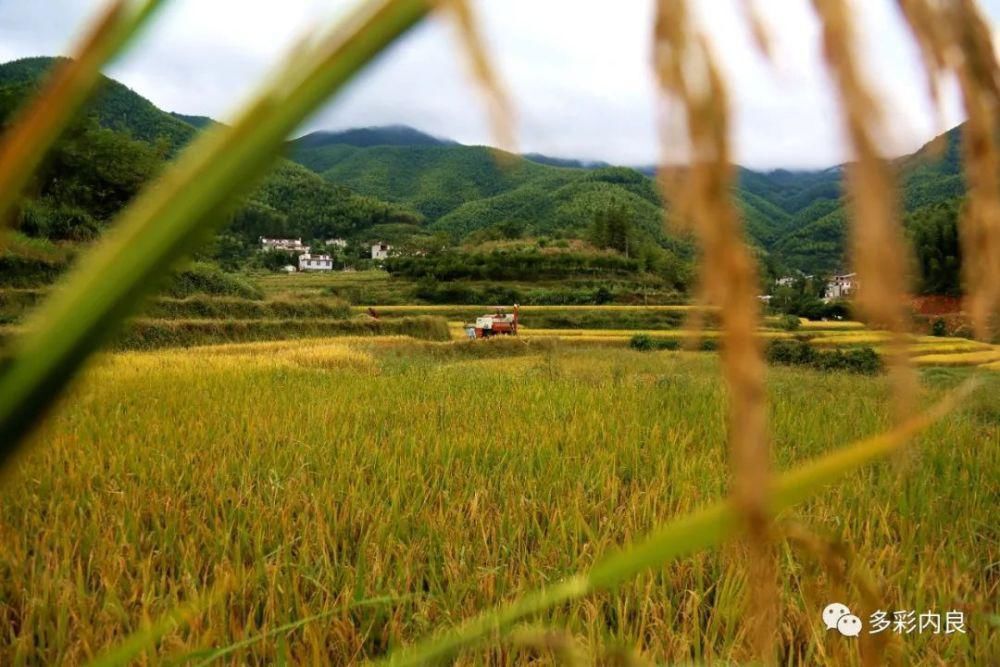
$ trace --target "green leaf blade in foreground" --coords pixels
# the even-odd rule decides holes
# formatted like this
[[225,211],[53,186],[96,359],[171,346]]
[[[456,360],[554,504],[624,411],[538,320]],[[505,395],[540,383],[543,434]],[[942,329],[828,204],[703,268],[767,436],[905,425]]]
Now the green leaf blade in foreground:
[[[499,609],[483,613],[443,635],[393,653],[382,662],[388,665],[419,665],[445,662],[459,651],[501,633],[518,621],[567,601],[577,599],[597,590],[609,590],[638,574],[682,556],[717,545],[741,529],[741,515],[731,502],[723,501],[676,520],[653,532],[638,543],[605,557],[584,574],[574,576],[555,585],[532,592]],[[784,474],[776,480],[769,496],[769,511],[777,514],[801,502],[850,472],[902,448],[909,439],[949,412],[978,385],[974,382],[967,382],[925,413],[888,432],[851,444]]]
[[373,0],[347,19],[338,30],[301,49],[231,126],[214,128],[199,139],[116,220],[115,228],[74,270],[35,315],[9,349],[12,355],[0,377],[0,465],[5,463],[91,353],[118,331],[123,321],[159,283],[172,266],[189,254],[224,218],[224,212],[272,163],[287,136],[327,99],[392,42],[421,20],[431,8],[430,0]]

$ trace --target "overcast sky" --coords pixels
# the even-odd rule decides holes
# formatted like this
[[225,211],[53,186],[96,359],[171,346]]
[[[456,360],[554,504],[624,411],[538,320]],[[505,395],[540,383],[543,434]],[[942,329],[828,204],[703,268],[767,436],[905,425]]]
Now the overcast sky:
[[[516,107],[519,151],[639,165],[656,162],[659,150],[654,121],[654,94],[649,62],[653,0],[476,0],[492,56]],[[138,44],[109,68],[108,73],[167,110],[226,119],[282,55],[298,33],[343,14],[356,3],[345,0],[171,0]],[[780,62],[776,70],[757,55],[743,20],[739,0],[702,0],[694,4],[731,81],[738,162],[756,168],[819,168],[847,160],[834,98],[820,61],[819,28],[806,0],[766,0],[762,2]],[[448,23],[437,18],[415,29],[305,126],[302,131],[402,123],[468,144],[491,143],[490,130]],[[859,11],[870,80],[883,99],[894,132],[887,153],[910,153],[940,131],[930,110],[915,48],[902,24],[892,0],[853,0]],[[99,0],[0,0],[0,62],[27,56],[67,54],[81,25],[100,5]],[[946,126],[957,124],[963,117],[953,85],[946,93]],[[1000,0],[981,2],[992,22],[1000,18]]]

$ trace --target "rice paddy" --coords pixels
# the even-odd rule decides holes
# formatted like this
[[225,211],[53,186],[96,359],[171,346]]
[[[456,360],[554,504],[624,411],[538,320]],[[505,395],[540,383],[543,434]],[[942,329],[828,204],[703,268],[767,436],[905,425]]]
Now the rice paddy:
[[[216,594],[217,603],[200,602],[189,626],[172,629],[145,658],[150,664],[194,664],[216,650],[230,663],[356,663],[435,633],[529,589],[556,581],[664,522],[724,496],[727,490],[724,413],[717,354],[693,352],[650,352],[566,344],[557,337],[450,343],[363,336],[261,342],[105,355],[94,364],[28,452],[8,473],[0,501],[3,582],[0,663],[82,663],[150,620],[200,596]],[[1000,475],[1000,375],[991,374],[972,400],[922,437],[906,468],[880,463],[780,519],[781,530],[807,531],[875,579],[887,609],[964,610],[968,634],[889,636],[903,663],[987,664],[1000,653],[994,622],[999,552],[994,515]],[[519,664],[571,651],[586,661],[723,662],[751,660],[739,621],[746,581],[739,547],[696,555],[637,578],[613,594],[597,594],[545,613],[504,642],[461,654],[459,664]],[[767,375],[777,466],[783,468],[890,426],[887,379],[774,368]],[[773,621],[783,664],[856,664],[858,646],[825,633],[818,613],[831,600],[859,601],[858,593],[792,543],[781,542],[781,615]],[[967,374],[964,369],[937,369],[924,377],[925,400],[932,400]]]

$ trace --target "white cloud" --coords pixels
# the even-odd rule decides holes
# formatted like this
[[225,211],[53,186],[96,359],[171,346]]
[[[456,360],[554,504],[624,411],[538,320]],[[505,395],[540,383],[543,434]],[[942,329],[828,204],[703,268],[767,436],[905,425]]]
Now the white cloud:
[[[651,163],[658,158],[658,145],[654,117],[654,85],[648,68],[653,0],[477,0],[488,44],[514,101],[520,128],[520,150],[630,164]],[[348,11],[354,2],[323,0],[171,0],[144,38],[108,72],[165,109],[226,119],[301,33]],[[739,0],[701,0],[696,11],[731,81],[736,157],[741,163],[757,167],[824,167],[847,159],[834,97],[821,62],[818,25],[806,0],[761,1],[780,61],[775,69],[757,54],[745,24]],[[470,83],[450,25],[438,18],[415,29],[302,129],[404,123],[467,143],[490,143],[490,132],[484,110]],[[891,0],[853,0],[859,12],[869,77],[882,98],[894,132],[884,150],[896,154],[911,151],[936,133],[916,53]],[[67,52],[77,29],[101,4],[96,0],[51,0],[13,3],[0,1],[0,59]],[[951,125],[962,119],[954,90],[946,96],[947,120]],[[984,3],[990,16],[1000,16],[1000,0]]]

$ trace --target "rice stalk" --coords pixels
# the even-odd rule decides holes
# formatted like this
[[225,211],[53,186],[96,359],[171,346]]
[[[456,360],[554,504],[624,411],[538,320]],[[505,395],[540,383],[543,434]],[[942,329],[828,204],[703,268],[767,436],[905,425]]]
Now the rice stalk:
[[[784,522],[781,526],[781,535],[791,546],[810,557],[823,569],[836,585],[838,594],[849,587],[857,594],[861,604],[858,616],[868,618],[875,610],[887,608],[881,585],[873,577],[862,561],[857,559],[846,544],[824,539],[798,522]],[[860,637],[859,648],[863,665],[900,664],[898,640],[888,633],[867,634]],[[843,599],[840,595],[835,595],[835,599]]]
[[[700,286],[709,305],[720,307],[723,370],[729,390],[729,437],[734,499],[749,528],[751,598],[748,605],[750,632],[756,655],[768,661],[774,650],[771,623],[777,612],[776,571],[768,535],[767,498],[770,482],[770,462],[764,386],[765,365],[756,331],[759,325],[758,283],[753,260],[744,243],[742,223],[731,197],[734,182],[729,135],[728,101],[724,84],[703,35],[695,34],[689,20],[686,2],[660,0],[656,19],[654,65],[664,106],[675,100],[681,105],[691,152],[689,166],[678,189],[667,170],[661,170],[663,188],[680,201],[679,214],[693,229],[702,249]],[[671,139],[666,121],[660,124],[664,158]]]
[[961,231],[968,309],[977,336],[984,341],[990,338],[995,326],[992,320],[1000,310],[1000,186],[996,177],[1000,169],[1000,155],[997,148],[997,129],[1000,118],[1000,71],[990,29],[972,0],[958,0],[950,6],[957,34],[956,39],[963,56],[958,69],[958,77],[968,118],[963,139],[963,148],[968,198]]
[[115,0],[107,5],[83,36],[71,59],[60,62],[51,74],[35,101],[18,112],[5,141],[0,146],[0,224],[12,218],[8,215],[16,203],[46,154],[88,99],[101,80],[101,68],[122,51],[162,4],[164,0]]
[[[610,590],[644,571],[664,565],[683,556],[718,545],[747,526],[743,509],[732,497],[674,520],[632,545],[598,560],[588,571],[527,594],[495,610],[485,612],[463,623],[442,635],[392,653],[381,663],[388,665],[420,665],[453,659],[459,651],[506,632],[517,622],[555,606],[601,590]],[[805,500],[839,479],[863,466],[900,450],[918,433],[947,414],[972,393],[979,383],[971,381],[962,384],[934,406],[890,431],[859,441],[818,458],[776,478],[767,499],[767,512],[777,514]]]
[[916,391],[916,378],[905,351],[905,338],[909,328],[906,306],[909,301],[907,272],[909,253],[899,218],[894,179],[885,160],[879,155],[878,140],[886,134],[885,116],[863,76],[856,54],[857,37],[847,0],[813,0],[813,6],[821,22],[824,59],[838,91],[848,137],[855,159],[846,168],[846,184],[851,212],[853,262],[859,277],[860,286],[855,301],[860,311],[868,322],[893,334],[889,352],[890,372],[893,381],[898,419],[908,414]]
[[208,608],[219,603],[232,588],[233,580],[225,577],[208,593],[170,611],[154,622],[144,626],[127,637],[119,644],[88,663],[88,667],[116,667],[129,664],[141,654],[153,646],[166,635],[188,624],[199,614]]
[[918,45],[924,69],[927,75],[928,94],[935,112],[939,129],[945,125],[941,106],[940,79],[951,66],[950,41],[947,22],[943,21],[937,3],[927,0],[897,0],[898,7]]

